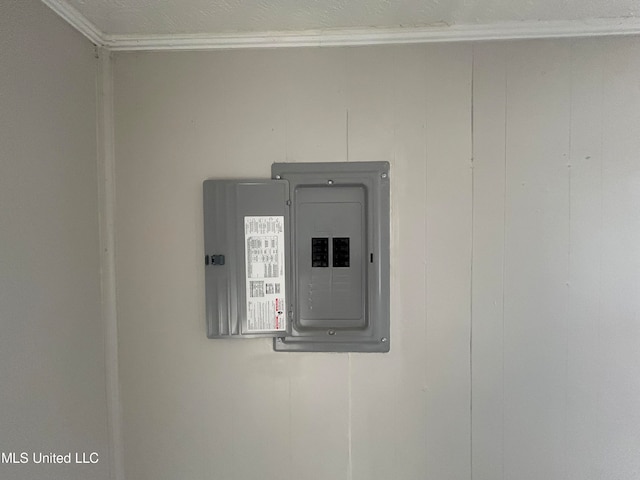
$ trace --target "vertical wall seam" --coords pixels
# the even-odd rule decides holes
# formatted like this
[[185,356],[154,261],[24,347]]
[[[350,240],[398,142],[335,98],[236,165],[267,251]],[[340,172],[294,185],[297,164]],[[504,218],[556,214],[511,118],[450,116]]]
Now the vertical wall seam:
[[[605,116],[605,99],[606,67],[605,50],[599,45],[599,50],[601,66],[600,79],[600,134],[599,157],[600,163],[599,176],[600,181],[599,186],[600,192],[599,233],[600,231],[598,249],[599,253],[598,266],[598,313],[596,326],[597,350],[597,358],[603,358],[601,335],[603,303],[603,279],[604,217],[604,168],[605,124],[606,120]],[[602,433],[600,409],[602,401],[603,390],[602,385],[602,369],[600,369],[598,375],[596,401],[596,407],[598,410],[598,416],[596,419],[596,439],[597,445],[596,450],[599,457],[602,451]]]
[[[398,121],[399,91],[398,84],[394,81],[389,82],[385,82],[387,88],[386,91],[392,93],[388,97],[392,99],[392,104],[391,108],[392,114],[392,156],[391,160],[392,168],[397,165],[398,139]],[[394,237],[394,221],[392,220],[389,225],[390,229],[390,269],[389,273],[390,287],[390,297],[389,314],[391,318],[393,313],[392,308],[394,302],[393,298],[395,294],[394,288],[396,272],[395,267],[396,243]],[[392,472],[397,467],[398,461],[398,442],[392,442],[393,448],[391,458]],[[396,207],[396,201],[393,188],[392,187],[390,198],[390,210],[392,218],[396,217],[393,214]],[[391,55],[393,71],[398,71],[398,65],[397,52],[394,51]],[[393,425],[397,425],[397,413],[396,409],[391,409],[391,420]],[[394,387],[392,391],[393,405],[398,404],[397,394],[398,390]],[[389,332],[389,336],[392,342],[394,338],[390,327]],[[395,76],[393,80],[397,80]]]
[[501,427],[502,433],[502,443],[501,447],[502,459],[501,466],[502,480],[505,478],[505,379],[505,286],[507,254],[506,249],[507,225],[507,180],[508,152],[507,148],[508,142],[508,116],[508,51],[505,47],[503,55],[504,63],[504,113],[503,117],[504,123],[504,151],[503,182],[503,233],[502,256],[502,344],[501,346],[502,354],[502,423]]
[[[287,374],[288,372],[288,400],[289,404],[288,411],[288,452],[289,466],[293,465],[294,458],[293,451],[293,437],[292,426],[293,422],[292,411],[293,401],[291,375],[292,377],[291,368],[289,368]],[[288,471],[288,479],[293,480],[293,469],[289,468]]]
[[346,112],[345,122],[346,134],[345,140],[346,144],[345,146],[346,148],[346,160],[348,163],[349,159],[349,110],[347,107]]
[[114,136],[114,105],[112,59],[109,50],[99,47],[97,65],[97,116],[96,120],[97,136],[98,191],[101,299],[101,314],[104,332],[104,343],[109,449],[110,479],[115,480],[124,480],[124,455],[122,431],[122,416],[119,384],[115,260],[115,159]]
[[[424,237],[425,241],[424,274],[424,296],[425,300],[424,321],[424,345],[427,347],[429,338],[428,318],[429,286],[428,265],[429,261],[428,244],[428,222],[429,174],[429,104],[430,100],[429,91],[429,50],[425,48],[424,56],[425,66],[425,91],[424,132],[424,163],[425,161],[424,190],[425,194],[424,201]],[[424,375],[425,403],[428,409],[429,389],[429,370],[428,366],[429,356],[425,355]],[[425,457],[428,456],[430,440],[428,435],[429,425],[429,417],[427,413],[425,416],[425,422],[424,426],[427,433],[425,436]],[[427,461],[425,474],[428,476],[429,468]]]
[[571,319],[571,293],[572,271],[572,253],[571,249],[572,243],[572,177],[573,149],[572,133],[573,125],[573,83],[574,61],[574,40],[569,45],[569,121],[567,178],[568,186],[568,224],[567,267],[565,329],[565,348],[564,415],[564,478],[568,478],[568,422],[568,393],[569,365],[569,335]]
[[470,265],[470,282],[469,291],[470,297],[469,312],[470,316],[469,323],[469,403],[470,417],[469,421],[470,427],[470,449],[469,453],[470,459],[470,478],[473,480],[473,375],[473,291],[474,285],[473,281],[474,251],[475,210],[474,206],[475,200],[474,146],[475,144],[474,129],[474,84],[475,62],[475,45],[471,46],[471,103],[470,120],[471,154],[470,164],[471,172],[471,226]]
[[352,357],[351,353],[347,353],[348,359],[348,472],[347,476],[348,480],[352,480],[353,476],[352,447],[352,386],[351,382],[352,374]]
[[[424,169],[424,206],[423,204],[422,230],[424,237],[422,256],[422,264],[423,284],[425,289],[423,293],[424,308],[423,329],[422,336],[425,346],[428,345],[427,340],[427,327],[426,320],[428,299],[426,290],[427,274],[427,263],[428,251],[426,231],[427,225],[426,205],[427,199],[427,137],[428,133],[427,124],[428,92],[425,92],[423,106],[422,129]],[[425,353],[425,364],[424,364],[421,388],[425,407],[425,432],[427,432],[427,405],[428,371],[426,363],[428,357]],[[423,55],[423,80],[426,85],[428,72],[428,63],[425,55]],[[425,433],[425,450],[428,443],[428,435]]]

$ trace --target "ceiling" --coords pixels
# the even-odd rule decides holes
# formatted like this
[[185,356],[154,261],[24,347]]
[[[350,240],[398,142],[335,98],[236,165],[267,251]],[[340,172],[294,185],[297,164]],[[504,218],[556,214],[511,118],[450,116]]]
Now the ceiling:
[[364,44],[531,38],[640,34],[640,0],[41,0],[96,44],[115,50],[195,49],[325,45],[360,45]]
[[273,31],[296,31],[317,29],[376,27],[410,27],[435,25],[488,24],[518,21],[578,21],[590,19],[604,19],[640,17],[640,0],[172,0],[66,0],[106,35],[199,34],[243,33]]

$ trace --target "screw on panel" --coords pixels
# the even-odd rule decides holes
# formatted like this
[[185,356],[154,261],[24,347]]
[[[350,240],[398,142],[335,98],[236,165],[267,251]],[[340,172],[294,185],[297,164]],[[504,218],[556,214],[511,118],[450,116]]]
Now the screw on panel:
[[275,179],[280,180],[281,178],[281,176],[280,175],[276,175],[275,178]]
[[388,338],[386,337],[382,337],[381,340],[382,343],[386,343],[388,342]]
[[328,330],[328,335],[335,335],[336,331],[335,333],[335,330]]
[[387,173],[382,173],[381,176],[381,178],[385,179],[386,177],[387,179]]
[[330,179],[326,182],[330,185],[331,185],[335,182],[334,181]]

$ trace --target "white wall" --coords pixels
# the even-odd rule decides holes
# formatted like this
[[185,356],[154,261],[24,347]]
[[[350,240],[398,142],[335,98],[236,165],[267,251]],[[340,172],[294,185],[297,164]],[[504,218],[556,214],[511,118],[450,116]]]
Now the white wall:
[[[634,478],[640,469],[640,177],[640,38],[415,46],[121,54],[115,56],[116,168],[116,246],[120,366],[127,479],[352,479],[509,480]],[[274,354],[269,340],[213,341],[205,339],[201,180],[210,177],[268,177],[271,162],[387,160],[392,163],[392,341],[390,354]]]
[[0,465],[1,479],[104,479],[108,477],[108,443],[105,395],[104,337],[100,316],[100,296],[96,154],[96,62],[92,45],[39,0],[0,1],[0,402],[0,452],[37,453],[99,452],[100,462],[96,465]]

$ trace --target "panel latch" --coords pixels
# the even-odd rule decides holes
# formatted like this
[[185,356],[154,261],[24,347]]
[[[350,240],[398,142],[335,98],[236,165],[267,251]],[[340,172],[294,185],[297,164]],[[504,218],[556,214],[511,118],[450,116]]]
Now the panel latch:
[[215,266],[216,265],[220,266],[225,264],[225,256],[223,255],[205,255],[205,265],[211,265]]

